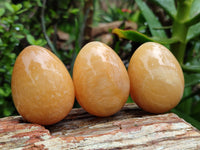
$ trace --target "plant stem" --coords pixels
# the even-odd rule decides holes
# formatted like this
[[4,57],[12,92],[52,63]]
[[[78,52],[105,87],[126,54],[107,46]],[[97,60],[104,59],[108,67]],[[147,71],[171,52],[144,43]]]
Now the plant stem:
[[171,45],[171,49],[174,55],[180,64],[183,64],[184,60],[184,55],[186,47],[186,44],[185,43],[177,42],[179,43],[175,43]]
[[189,20],[191,7],[193,2],[193,0],[178,0],[177,14],[177,18],[176,16],[177,20],[178,20],[183,23],[183,22],[187,22],[185,21]]
[[46,32],[45,19],[44,17],[45,11],[46,0],[43,0],[43,4],[41,12],[41,16],[42,30],[46,40],[49,46],[54,53],[60,58],[60,56],[57,52],[56,49],[49,38]]
[[189,17],[190,13],[190,10],[193,0],[179,0],[178,2],[177,11],[177,15],[174,21],[172,28],[172,38],[177,38],[178,40],[179,41],[171,45],[171,50],[181,65],[182,65],[184,60],[184,56],[186,48],[187,43],[186,38],[189,27],[185,24],[185,21],[187,21]]
[[188,27],[184,24],[179,22],[175,20],[172,28],[172,38],[177,38],[178,40],[178,42],[171,44],[171,47],[170,47],[173,53],[181,65],[182,63],[183,65],[184,57],[184,56],[186,48],[187,43],[186,38],[188,30]]

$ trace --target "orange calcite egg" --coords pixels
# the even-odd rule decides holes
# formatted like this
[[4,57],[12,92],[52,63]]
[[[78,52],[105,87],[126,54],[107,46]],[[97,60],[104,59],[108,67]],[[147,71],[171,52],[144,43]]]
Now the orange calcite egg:
[[16,60],[13,71],[12,76],[11,86],[13,99],[15,106],[20,115],[26,120],[30,122],[39,124],[44,125],[48,125],[53,124],[61,120],[69,113],[72,108],[74,103],[75,93],[72,79],[66,68],[63,64],[58,57],[48,50],[42,47],[38,46],[28,46],[20,53]]
[[135,52],[131,58],[128,69],[128,72],[130,80],[130,93],[132,98],[136,104],[144,110],[153,113],[163,113],[168,111],[176,106],[179,102],[182,97],[184,89],[184,78],[182,70],[178,62],[172,53],[165,47],[160,44],[152,42],[148,42],[141,45]]
[[76,97],[80,105],[88,112],[93,115],[103,117],[113,115],[121,109],[125,103],[129,95],[130,87],[130,83],[127,71],[123,63],[118,55],[107,45],[100,42],[91,42],[85,45],[81,50],[76,58],[73,70],[73,80],[75,88]]

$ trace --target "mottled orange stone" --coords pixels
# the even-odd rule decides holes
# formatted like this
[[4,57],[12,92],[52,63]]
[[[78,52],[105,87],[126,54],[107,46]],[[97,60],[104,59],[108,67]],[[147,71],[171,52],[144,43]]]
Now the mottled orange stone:
[[61,120],[69,113],[73,106],[74,102],[75,93],[73,83],[71,78],[64,64],[60,61],[58,57],[48,50],[39,46],[28,46],[20,53],[16,60],[13,71],[11,84],[13,100],[16,108],[20,115],[25,119],[30,122],[37,123],[43,125],[48,125],[53,124]]
[[176,106],[179,102],[182,97],[184,89],[184,78],[182,70],[178,62],[171,52],[165,47],[157,43],[151,42],[147,42],[140,46],[135,52],[131,58],[130,63],[128,68],[128,72],[130,80],[131,89],[130,91],[132,99],[136,102],[136,104],[146,111],[153,113],[163,113],[168,111]]
[[85,110],[91,114],[98,116],[109,116],[114,114],[122,108],[126,101],[129,95],[130,87],[130,83],[127,71],[123,63],[118,55],[108,46],[100,42],[90,42],[83,47],[76,58],[73,70],[73,79],[76,93],[76,97],[79,103]]

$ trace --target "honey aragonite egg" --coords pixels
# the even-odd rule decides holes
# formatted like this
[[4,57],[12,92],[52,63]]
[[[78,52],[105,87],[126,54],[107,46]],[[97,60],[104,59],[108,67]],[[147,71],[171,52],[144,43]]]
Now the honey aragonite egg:
[[160,44],[152,42],[148,42],[141,45],[135,52],[131,58],[128,69],[128,72],[130,80],[130,93],[132,98],[137,105],[146,111],[153,113],[163,113],[168,111],[176,106],[180,101],[182,97],[184,89],[184,78],[182,70],[178,62],[172,53],[165,47]]
[[73,80],[75,88],[76,97],[80,105],[88,112],[93,115],[103,117],[113,115],[121,109],[125,103],[129,95],[130,83],[127,71],[123,63],[120,58],[110,47],[105,44],[100,42],[95,41],[87,44],[83,47],[76,58],[73,70]]
[[38,46],[28,46],[21,52],[17,58],[13,69],[11,85],[13,100],[16,108],[20,115],[26,120],[30,122],[39,124],[44,125],[48,125],[53,124],[61,120],[69,113],[72,108],[74,103],[75,93],[72,79],[66,68],[63,64],[58,57],[48,50],[42,47]]

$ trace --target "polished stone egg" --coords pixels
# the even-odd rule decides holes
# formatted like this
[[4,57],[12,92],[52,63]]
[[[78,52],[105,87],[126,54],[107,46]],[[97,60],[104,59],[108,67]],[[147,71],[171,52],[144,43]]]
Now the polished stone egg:
[[73,80],[75,88],[76,97],[80,105],[88,112],[93,115],[102,117],[111,116],[117,112],[123,107],[126,102],[129,95],[130,87],[130,83],[127,71],[123,63],[120,58],[110,47],[105,44],[101,42],[94,41],[87,44],[81,49],[75,61],[73,72]]
[[38,46],[29,46],[22,50],[17,58],[13,69],[11,85],[13,101],[18,112],[24,119],[30,122],[39,124],[44,125],[48,125],[56,123],[64,118],[69,113],[73,106],[74,102],[75,94],[73,82],[71,77],[63,63],[62,63],[58,57],[48,50],[42,47]]
[[152,42],[148,42],[141,45],[134,53],[131,58],[128,68],[128,72],[130,80],[130,93],[132,98],[137,105],[146,111],[153,113],[163,113],[168,111],[176,106],[180,101],[182,97],[184,89],[184,78],[182,70],[180,65],[174,56],[167,48],[160,44]]

